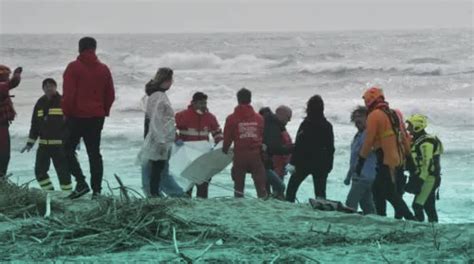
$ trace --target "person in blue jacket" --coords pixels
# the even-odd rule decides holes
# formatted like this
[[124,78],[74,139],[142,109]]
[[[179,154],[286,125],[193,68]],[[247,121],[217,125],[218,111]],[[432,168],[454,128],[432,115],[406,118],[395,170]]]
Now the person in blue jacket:
[[376,172],[376,156],[374,152],[371,152],[365,162],[360,175],[355,174],[355,170],[358,158],[358,155],[366,137],[366,131],[365,133],[367,114],[367,108],[363,106],[359,106],[351,113],[351,119],[358,131],[354,137],[351,146],[350,168],[349,168],[344,184],[348,185],[352,182],[351,188],[347,196],[346,205],[354,210],[358,210],[359,204],[364,214],[375,214],[374,203],[372,193],[372,184],[375,178]]

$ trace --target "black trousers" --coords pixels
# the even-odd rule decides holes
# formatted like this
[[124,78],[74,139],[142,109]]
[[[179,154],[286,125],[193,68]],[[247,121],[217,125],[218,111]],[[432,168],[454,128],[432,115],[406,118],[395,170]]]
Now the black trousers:
[[295,202],[296,196],[297,191],[302,182],[306,179],[307,176],[312,175],[313,179],[314,188],[315,196],[316,197],[326,198],[326,185],[327,181],[328,173],[321,172],[308,170],[304,169],[296,168],[295,173],[290,177],[287,188],[286,197],[287,201],[291,202]]
[[164,160],[160,160],[156,161],[151,161],[151,166],[152,166],[151,170],[150,181],[150,193],[152,197],[159,197],[160,195],[159,191],[160,189],[161,176],[163,171],[164,170],[166,165],[166,161]]
[[[400,167],[395,170],[396,184],[397,192],[402,198],[403,200],[403,196],[405,192],[405,188],[407,183],[407,177],[405,176],[403,167]],[[403,217],[404,216],[396,213],[398,212],[395,212],[395,218],[398,219],[402,219]]]
[[77,184],[84,184],[86,180],[76,156],[76,149],[82,138],[84,140],[89,160],[91,179],[91,186],[94,193],[100,193],[102,188],[103,172],[103,163],[102,156],[100,152],[101,134],[104,123],[104,117],[99,118],[68,118],[67,122],[66,122],[68,130],[68,137],[65,144],[66,154],[68,160],[68,164],[71,174],[75,177]]
[[36,157],[35,168],[35,175],[37,180],[42,188],[46,190],[50,190],[54,189],[48,173],[52,159],[55,170],[58,176],[61,189],[65,191],[69,191],[72,190],[71,181],[71,176],[69,172],[67,159],[63,145],[54,146],[50,146],[40,145],[37,151]]
[[9,123],[7,122],[3,122],[5,123],[0,124],[0,177],[4,177],[7,173],[9,163],[10,159],[11,145],[9,131]]
[[404,201],[396,185],[392,180],[392,176],[391,175],[396,173],[395,171],[391,172],[389,167],[383,164],[382,160],[378,160],[376,177],[373,184],[373,196],[377,214],[382,216],[386,216],[386,200],[394,207],[396,218],[404,218],[408,220],[412,220],[415,218]]
[[438,217],[436,209],[436,197],[435,193],[437,188],[433,188],[433,189],[428,197],[428,198],[423,206],[418,204],[413,201],[413,205],[412,205],[415,215],[417,221],[423,222],[425,218],[424,216],[424,212],[426,212],[428,219],[429,222],[438,222]]

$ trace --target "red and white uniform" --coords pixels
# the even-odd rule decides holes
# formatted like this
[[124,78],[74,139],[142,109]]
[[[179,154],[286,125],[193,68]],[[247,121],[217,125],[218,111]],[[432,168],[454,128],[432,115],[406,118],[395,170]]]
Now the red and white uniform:
[[[176,127],[178,133],[177,138],[185,142],[194,141],[209,141],[209,134],[211,134],[216,144],[223,140],[223,136],[222,131],[215,116],[208,111],[202,112],[195,109],[189,105],[188,109],[177,113],[175,116]],[[205,182],[197,186],[197,197],[204,198],[208,198],[208,193],[209,183]],[[190,196],[192,193],[192,188],[187,192]]]
[[176,122],[176,127],[178,131],[178,138],[186,142],[189,141],[209,141],[209,133],[213,136],[215,143],[222,141],[223,137],[222,131],[216,118],[214,115],[207,111],[203,112],[196,110],[190,105],[187,110],[184,110],[176,114],[175,118]]
[[267,195],[266,188],[266,183],[265,170],[262,158],[262,149],[264,122],[263,117],[254,111],[251,105],[240,105],[235,108],[234,113],[227,117],[224,132],[224,138],[223,151],[227,153],[233,141],[234,145],[234,155],[232,173],[232,178],[234,182],[235,197],[242,197],[244,192],[245,178],[246,173],[251,173],[253,178],[258,197],[262,198]]

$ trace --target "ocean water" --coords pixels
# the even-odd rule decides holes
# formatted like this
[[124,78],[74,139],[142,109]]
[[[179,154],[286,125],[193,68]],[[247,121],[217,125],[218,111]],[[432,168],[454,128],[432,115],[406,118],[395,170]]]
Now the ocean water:
[[[253,107],[287,105],[294,109],[294,117],[287,127],[293,138],[304,115],[306,101],[314,94],[321,94],[326,102],[325,113],[334,126],[336,150],[335,166],[328,180],[328,198],[344,201],[349,188],[342,184],[349,162],[349,144],[356,130],[349,120],[351,110],[357,105],[363,103],[361,96],[367,86],[376,84],[382,87],[391,106],[399,109],[407,116],[414,113],[424,113],[431,119],[428,131],[439,136],[447,150],[442,158],[443,181],[437,206],[441,223],[474,222],[473,208],[474,204],[474,128],[473,95],[474,57],[473,48],[474,32],[470,30],[425,30],[421,31],[294,33],[119,35],[96,35],[99,58],[110,66],[115,82],[117,98],[110,117],[106,120],[102,146],[105,169],[105,178],[113,188],[117,186],[112,174],[117,173],[131,187],[140,190],[140,170],[135,164],[135,158],[142,143],[143,117],[141,101],[145,83],[152,78],[158,67],[168,66],[175,69],[175,83],[168,95],[176,111],[186,108],[194,91],[203,91],[209,95],[209,108],[218,118],[222,127],[226,116],[232,112],[236,103],[235,92],[243,86],[253,90]],[[20,154],[20,150],[26,142],[33,105],[41,94],[41,80],[47,77],[55,78],[61,86],[63,72],[67,64],[77,56],[77,42],[81,35],[0,35],[0,63],[13,67],[24,66],[23,83],[13,92],[15,105],[18,115],[11,128],[13,153],[10,168],[14,180],[23,183],[34,179],[34,153]],[[298,200],[305,203],[313,194],[312,178],[308,177],[298,192]],[[214,177],[213,182],[232,189],[229,168]],[[216,186],[210,186],[210,196],[232,196],[232,192]],[[84,148],[79,153],[84,171],[88,173],[87,157]],[[247,177],[246,192],[255,196],[252,179]],[[404,198],[410,205],[413,197],[407,193]],[[51,169],[53,180],[55,174]]]

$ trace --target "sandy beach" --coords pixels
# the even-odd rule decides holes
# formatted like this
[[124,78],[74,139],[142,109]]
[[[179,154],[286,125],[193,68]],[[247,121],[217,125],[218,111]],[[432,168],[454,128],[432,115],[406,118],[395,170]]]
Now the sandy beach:
[[[0,261],[17,263],[40,262],[123,263],[127,262],[164,263],[376,263],[446,263],[472,263],[474,255],[473,246],[473,224],[434,224],[410,222],[375,216],[366,216],[313,210],[307,203],[295,204],[274,200],[215,198],[206,200],[174,199],[137,200],[128,201],[106,197],[98,201],[91,201],[89,195],[75,201],[66,200],[62,194],[52,193],[51,216],[43,219],[45,195],[37,190],[34,193],[38,202],[29,217],[19,215],[8,217],[8,209],[0,214]],[[102,230],[114,214],[118,233]],[[2,196],[0,206],[5,209],[6,196]],[[149,233],[156,228],[156,235]],[[84,231],[87,229],[98,229],[94,231]]]

